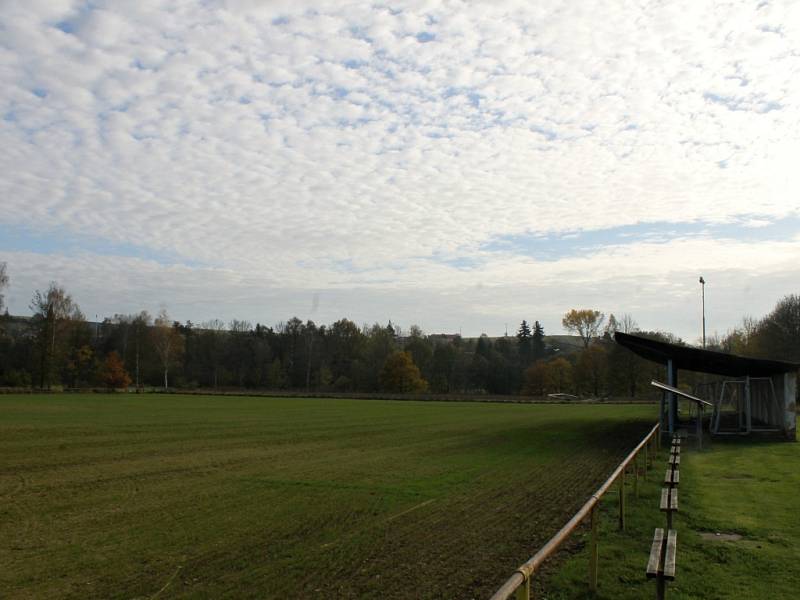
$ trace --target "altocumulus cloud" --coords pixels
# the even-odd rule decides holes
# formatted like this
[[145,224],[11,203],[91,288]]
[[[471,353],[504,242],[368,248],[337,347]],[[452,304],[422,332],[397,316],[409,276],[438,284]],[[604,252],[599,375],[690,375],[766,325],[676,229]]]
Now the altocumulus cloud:
[[[56,278],[72,290],[89,315],[167,305],[177,318],[245,317],[270,323],[294,314],[323,321],[347,315],[361,321],[419,322],[424,328],[499,333],[504,323],[537,317],[554,333],[564,309],[580,305],[633,314],[643,326],[668,328],[694,339],[696,277],[701,269],[710,283],[712,326],[724,330],[745,313],[765,312],[779,295],[797,290],[800,221],[796,159],[800,154],[800,7],[786,3],[714,3],[412,2],[397,5],[337,2],[82,2],[31,0],[0,4],[0,227],[0,251],[12,274],[11,309],[23,313],[31,291]],[[19,241],[47,237],[41,248]]]

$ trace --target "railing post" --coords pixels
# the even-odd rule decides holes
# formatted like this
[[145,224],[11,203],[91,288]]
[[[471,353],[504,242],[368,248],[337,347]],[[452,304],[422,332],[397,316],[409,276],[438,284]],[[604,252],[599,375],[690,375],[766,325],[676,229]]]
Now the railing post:
[[634,481],[634,488],[635,496],[638,500],[639,494],[639,478],[638,457],[638,453],[634,458],[634,470],[635,474]]
[[625,530],[625,474],[626,468],[622,468],[619,478],[619,530]]
[[591,532],[589,554],[589,588],[592,593],[596,593],[597,589],[598,573],[598,543],[599,521],[599,509],[597,503],[591,510]]
[[516,600],[531,600],[530,585],[530,580],[527,576],[523,583],[517,588],[516,595]]
[[649,447],[650,442],[648,441],[649,442],[644,445],[644,462],[643,477],[646,482],[647,475],[647,472],[649,468],[648,445]]

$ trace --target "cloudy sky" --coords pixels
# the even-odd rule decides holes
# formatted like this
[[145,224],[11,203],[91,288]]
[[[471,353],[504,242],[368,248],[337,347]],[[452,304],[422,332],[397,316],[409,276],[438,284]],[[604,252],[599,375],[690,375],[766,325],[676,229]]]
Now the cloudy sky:
[[548,333],[559,333],[562,312],[576,306],[632,315],[642,328],[665,329],[695,341],[700,331],[699,274],[705,276],[709,330],[726,331],[747,314],[761,317],[783,294],[800,292],[800,2],[531,2],[527,1],[370,3],[236,0],[172,1],[0,0],[0,261],[8,262],[10,312],[25,315],[32,292],[54,279],[69,289],[89,318],[165,306],[176,319],[244,318],[272,325],[293,315],[325,323],[346,316],[358,322],[419,323],[426,331],[500,334],[523,319],[540,319]]

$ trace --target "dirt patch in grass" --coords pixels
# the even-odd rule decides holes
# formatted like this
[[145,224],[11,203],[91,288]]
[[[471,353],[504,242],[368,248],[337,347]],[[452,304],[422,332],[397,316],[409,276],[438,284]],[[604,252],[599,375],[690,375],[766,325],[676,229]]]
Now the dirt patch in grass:
[[739,541],[744,538],[739,534],[734,533],[712,532],[702,532],[698,535],[700,535],[702,539],[709,541],[717,541],[721,542],[726,541]]

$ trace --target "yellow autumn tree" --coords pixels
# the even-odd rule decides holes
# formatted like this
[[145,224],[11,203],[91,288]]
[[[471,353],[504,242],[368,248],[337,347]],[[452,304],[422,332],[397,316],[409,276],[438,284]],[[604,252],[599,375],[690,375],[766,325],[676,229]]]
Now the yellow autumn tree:
[[379,377],[379,382],[382,390],[395,393],[407,393],[422,392],[426,390],[428,386],[427,381],[423,378],[410,353],[402,351],[394,351],[385,361]]
[[568,332],[576,333],[581,339],[585,348],[587,349],[593,338],[597,337],[605,318],[605,314],[597,310],[587,309],[572,309],[563,316],[562,321],[562,325]]

